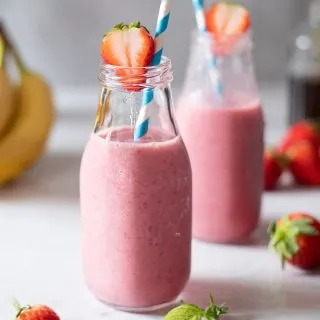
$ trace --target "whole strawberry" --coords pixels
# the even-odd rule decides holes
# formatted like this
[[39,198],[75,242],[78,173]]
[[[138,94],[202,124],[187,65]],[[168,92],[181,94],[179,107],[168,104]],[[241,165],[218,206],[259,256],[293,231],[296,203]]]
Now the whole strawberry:
[[291,172],[297,183],[301,185],[314,186],[320,186],[320,160],[318,152],[315,149],[312,143],[308,141],[299,141],[286,150],[286,155],[290,160],[290,164],[289,168]]
[[284,170],[288,167],[289,163],[289,161],[287,157],[283,154],[274,149],[270,149],[265,151],[264,156],[264,189],[267,190],[271,190],[275,189]]
[[271,224],[269,228],[270,240],[269,247],[276,251],[280,257],[282,266],[287,262],[296,267],[306,270],[311,270],[320,267],[320,222],[309,214],[301,213],[293,213]]
[[21,307],[21,306],[18,301],[14,300],[14,307],[16,308],[17,312],[15,319],[18,320],[60,320],[59,316],[50,308],[48,306],[42,305],[38,305]]
[[295,144],[301,141],[306,141],[312,144],[318,153],[320,146],[320,122],[315,121],[311,120],[304,120],[298,122],[291,127],[287,132],[285,136],[280,144],[279,151],[285,152]]

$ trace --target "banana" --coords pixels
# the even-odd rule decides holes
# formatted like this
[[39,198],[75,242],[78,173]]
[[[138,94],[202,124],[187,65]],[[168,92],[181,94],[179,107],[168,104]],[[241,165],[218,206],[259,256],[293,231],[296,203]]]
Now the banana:
[[50,87],[44,78],[38,74],[27,69],[20,56],[11,41],[3,25],[0,20],[0,36],[8,49],[14,57],[17,66],[20,72],[21,77],[19,86],[14,89],[14,116],[9,128],[0,140],[0,186],[15,179],[36,162],[43,154],[55,117],[54,107]]
[[0,36],[0,140],[4,133],[7,129],[10,122],[13,116],[14,111],[13,98],[13,87],[11,83],[7,73],[4,67],[4,62],[3,64],[5,47],[2,39]]
[[21,75],[21,82],[16,92],[16,102],[17,106],[16,117],[9,131],[0,142],[0,185],[4,184],[15,179],[36,162],[42,155],[45,149],[46,143],[54,121],[54,108],[50,89],[46,81],[38,74],[28,72]]

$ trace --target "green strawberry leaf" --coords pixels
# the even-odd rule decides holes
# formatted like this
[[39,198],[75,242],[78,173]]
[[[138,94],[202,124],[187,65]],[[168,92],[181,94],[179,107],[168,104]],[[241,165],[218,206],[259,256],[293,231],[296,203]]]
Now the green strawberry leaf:
[[290,255],[290,257],[291,259],[293,255],[298,252],[299,248],[296,242],[293,238],[289,237],[285,240],[286,249]]
[[141,23],[138,21],[136,21],[129,24],[129,29],[134,28],[139,28],[137,29],[141,28]]
[[300,226],[300,230],[299,228],[300,234],[301,234],[314,236],[319,235],[319,231],[314,227],[311,225],[306,225],[304,226]]
[[311,218],[299,218],[297,219],[292,221],[288,224],[287,228],[290,232],[290,230],[296,235],[300,234],[309,235],[318,235],[319,233],[319,231],[312,225],[313,221]]
[[279,243],[278,248],[277,246],[277,251],[283,256],[287,259],[291,259],[292,257],[292,255],[289,248],[288,247],[286,241]]
[[122,22],[118,24],[113,27],[113,30],[122,30],[128,28],[128,25],[127,25]]
[[291,219],[290,224],[296,225],[300,225],[302,224],[304,225],[308,225],[312,223],[312,219],[307,217],[303,217],[305,218],[298,218],[294,220],[292,220]]
[[273,236],[275,234],[276,230],[276,222],[272,222],[269,226],[267,231],[269,235],[269,236]]

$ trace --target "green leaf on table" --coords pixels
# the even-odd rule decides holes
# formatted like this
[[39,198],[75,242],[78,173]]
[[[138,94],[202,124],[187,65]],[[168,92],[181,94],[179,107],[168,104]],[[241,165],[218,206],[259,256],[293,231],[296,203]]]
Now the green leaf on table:
[[164,319],[165,320],[200,320],[204,319],[209,320],[220,320],[221,316],[227,313],[229,309],[225,305],[217,306],[214,301],[213,297],[210,293],[210,303],[208,307],[202,310],[198,305],[184,303],[168,312]]

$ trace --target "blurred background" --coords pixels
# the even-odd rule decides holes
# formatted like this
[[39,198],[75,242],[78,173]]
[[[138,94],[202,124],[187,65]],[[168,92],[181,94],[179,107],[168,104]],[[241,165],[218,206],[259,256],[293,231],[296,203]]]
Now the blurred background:
[[[98,86],[97,80],[99,57],[99,45],[103,34],[114,25],[121,21],[128,22],[139,19],[151,30],[154,30],[159,4],[158,0],[91,0],[70,0],[66,1],[48,0],[0,0],[0,7],[1,17],[7,24],[26,60],[35,68],[44,74],[56,88],[79,86],[87,88]],[[285,78],[287,47],[289,38],[293,30],[307,14],[309,0],[271,0],[267,1],[243,0],[244,4],[248,6],[252,14],[255,43],[255,60],[259,82],[281,81]],[[165,53],[173,59],[175,73],[175,80],[174,87],[180,87],[183,79],[188,56],[190,33],[195,26],[191,0],[173,0],[172,18],[165,48]]]
[[[48,115],[51,106],[44,102],[34,116],[32,129],[37,128],[37,119],[48,120],[46,127],[51,132],[46,155],[42,162],[21,179],[13,197],[10,187],[1,192],[0,199],[14,199],[20,195],[31,199],[51,196],[56,199],[67,198],[78,199],[78,180],[81,155],[94,123],[100,88],[98,78],[100,54],[100,45],[103,34],[122,21],[127,23],[139,19],[151,31],[155,29],[160,0],[69,0],[65,1],[49,0],[0,0],[0,17],[27,65],[46,78],[53,89],[55,106],[57,117],[52,131],[50,121],[54,119]],[[300,43],[303,47],[297,61],[300,66],[300,56],[304,56],[306,44],[313,42],[306,37],[294,42],[297,38],[294,31],[308,15],[310,0],[271,0],[267,1],[249,0],[241,0],[251,11],[255,45],[254,56],[267,127],[266,134],[266,144],[275,144],[284,132],[287,124],[288,104],[287,100],[288,94],[286,78],[289,61],[289,44]],[[196,25],[191,0],[172,0],[171,19],[165,45],[165,54],[172,58],[175,74],[173,86],[174,99],[178,97],[179,90],[182,86],[189,54],[190,36]],[[296,87],[301,88],[300,93],[313,88],[313,84],[299,82]],[[319,80],[314,90],[320,93],[320,64],[317,62]],[[314,99],[317,109],[320,102],[320,95],[316,94],[319,98]],[[313,60],[309,59],[312,63],[306,63],[315,71]],[[37,95],[40,87],[34,87],[33,94]],[[320,24],[320,8],[316,15],[319,19],[318,29]],[[206,0],[206,5],[211,5],[214,1]],[[15,149],[10,143],[8,149]],[[40,136],[46,138],[43,132]]]
[[[77,200],[78,194],[78,177],[81,155],[94,123],[96,108],[99,96],[100,85],[97,79],[99,70],[100,45],[103,34],[121,21],[128,23],[139,18],[152,32],[155,28],[160,0],[70,0],[66,1],[48,0],[0,0],[0,18],[4,23],[27,65],[34,70],[43,75],[53,89],[57,117],[48,144],[48,149],[43,161],[20,182],[19,194],[32,198],[50,195],[58,197],[70,195]],[[297,39],[294,30],[298,29],[302,21],[307,19],[310,0],[271,0],[267,1],[241,0],[251,10],[255,44],[254,57],[267,126],[266,137],[267,144],[274,144],[284,132],[288,117],[288,94],[286,78],[289,59],[289,44],[293,45]],[[165,45],[165,54],[172,58],[175,74],[173,89],[174,98],[178,98],[179,90],[182,86],[189,54],[191,34],[196,25],[191,0],[172,0],[171,19]],[[0,194],[0,199],[11,198],[12,194],[10,188]],[[299,88],[297,92],[304,92],[307,85],[298,83]],[[214,1],[206,0],[206,6],[211,5]],[[299,42],[305,46],[306,38]],[[316,92],[320,92],[320,79],[319,88],[315,87]],[[297,60],[299,66],[300,60],[300,54]],[[34,88],[34,94],[40,89]],[[36,114],[37,118],[44,118]]]

